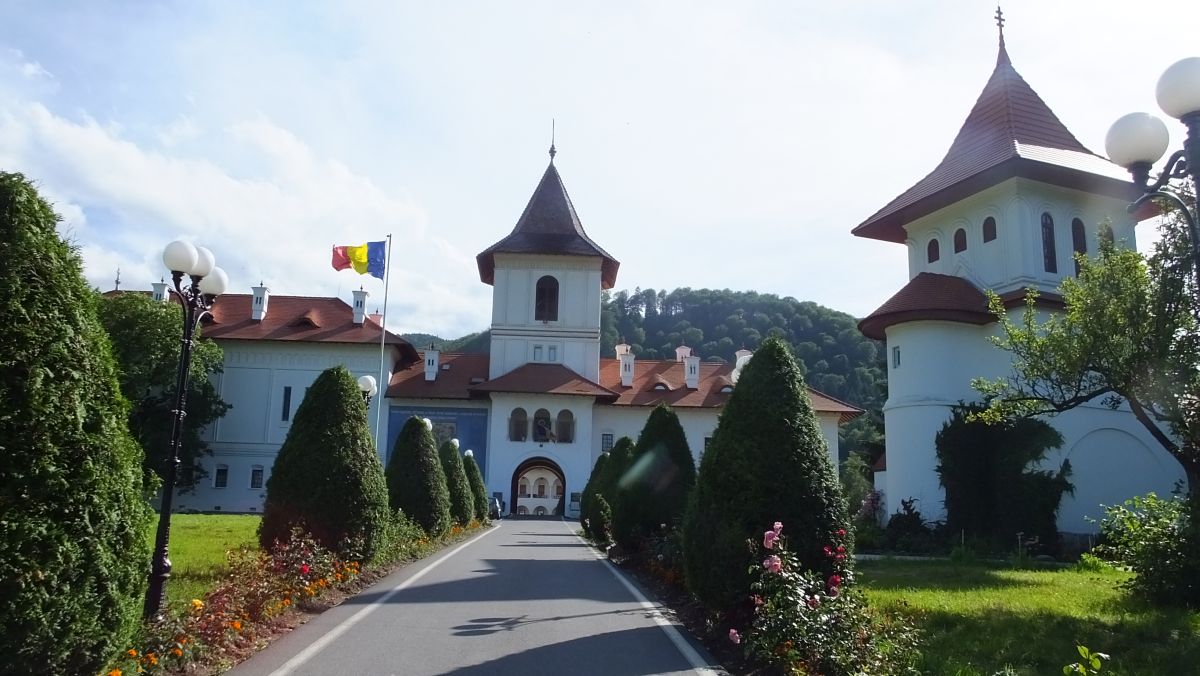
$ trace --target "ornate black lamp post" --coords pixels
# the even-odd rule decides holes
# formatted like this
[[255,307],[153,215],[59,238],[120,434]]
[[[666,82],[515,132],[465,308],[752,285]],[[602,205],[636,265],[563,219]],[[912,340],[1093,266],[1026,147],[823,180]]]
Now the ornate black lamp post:
[[1191,177],[1193,192],[1200,188],[1200,57],[1190,57],[1173,64],[1160,77],[1156,90],[1157,103],[1165,113],[1180,120],[1187,127],[1187,135],[1182,148],[1171,155],[1159,176],[1152,181],[1150,176],[1153,166],[1165,153],[1169,144],[1169,132],[1160,119],[1145,113],[1131,113],[1120,118],[1111,126],[1106,137],[1106,151],[1113,162],[1128,169],[1143,194],[1129,206],[1131,214],[1153,198],[1163,198],[1177,205],[1187,221],[1195,270],[1200,283],[1200,226],[1197,215],[1189,204],[1173,191],[1170,181]]
[[369,406],[371,399],[378,391],[376,380],[372,375],[365,375],[357,378],[357,385],[364,398],[364,402]]
[[[183,333],[180,359],[178,367],[170,444],[170,456],[165,459],[162,471],[163,484],[159,518],[143,615],[146,620],[157,615],[165,599],[165,588],[171,569],[168,553],[171,511],[179,463],[181,437],[186,404],[187,387],[195,333],[200,321],[210,309],[217,296],[224,292],[228,283],[228,277],[222,269],[215,266],[215,259],[210,250],[181,241],[173,241],[164,249],[163,258],[165,265],[171,270],[174,288],[169,290],[183,307]],[[189,275],[190,283],[184,284],[182,280],[185,273]]]

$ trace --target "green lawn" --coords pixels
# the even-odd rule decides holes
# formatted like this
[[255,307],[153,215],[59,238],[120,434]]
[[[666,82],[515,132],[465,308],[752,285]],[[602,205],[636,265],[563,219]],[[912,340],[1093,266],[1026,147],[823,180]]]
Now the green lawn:
[[[185,602],[201,597],[226,571],[226,551],[240,546],[257,544],[257,530],[261,517],[257,515],[176,514],[172,516],[169,555],[172,564],[172,575],[167,585],[167,603]],[[157,518],[147,536],[153,544]]]
[[1079,660],[1075,645],[1080,644],[1113,657],[1103,670],[1103,674],[1183,674],[1200,672],[1200,613],[1177,610],[1154,610],[1130,599],[1118,585],[1130,575],[1117,570],[1083,571],[1072,569],[1018,569],[997,564],[883,560],[859,563],[859,581],[874,605],[911,615],[924,632],[922,673],[958,676],[990,676],[1008,667],[1006,674],[1060,674],[1063,666]]

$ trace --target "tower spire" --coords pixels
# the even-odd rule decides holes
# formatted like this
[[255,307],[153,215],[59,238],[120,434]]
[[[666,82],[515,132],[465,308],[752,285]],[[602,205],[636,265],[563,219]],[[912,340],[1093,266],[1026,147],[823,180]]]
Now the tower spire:
[[997,64],[1011,64],[1007,53],[1004,35],[1004,24],[1005,22],[1002,9],[998,3],[996,11],[995,18],[999,33],[999,48],[997,60]]
[[555,121],[552,117],[552,140],[551,145],[549,150],[549,154],[552,164],[556,155],[555,140]]

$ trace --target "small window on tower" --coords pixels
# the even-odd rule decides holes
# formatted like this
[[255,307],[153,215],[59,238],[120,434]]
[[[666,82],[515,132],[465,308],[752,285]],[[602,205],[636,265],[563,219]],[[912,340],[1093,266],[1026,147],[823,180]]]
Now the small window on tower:
[[537,280],[535,291],[535,321],[558,321],[559,284],[558,280],[552,276],[546,275]]
[[534,355],[532,360],[536,362],[541,362],[543,359],[543,345],[535,345],[533,351]]
[[961,253],[967,249],[967,238],[965,229],[959,228],[954,234],[953,241],[954,253]]
[[927,246],[927,263],[933,263],[938,261],[940,257],[940,247],[937,239],[932,239]]
[[[1085,228],[1081,219],[1075,218],[1072,222],[1072,233],[1073,253],[1087,255],[1087,249]],[[1078,261],[1075,261],[1075,274],[1078,276],[1080,268]]]
[[548,351],[548,362],[558,362],[558,351],[556,345],[549,345],[547,349]]
[[1042,213],[1041,218],[1042,246],[1043,247],[1044,267],[1045,272],[1053,273],[1057,273],[1057,265],[1056,248],[1053,217],[1048,213]]
[[995,240],[997,236],[997,227],[995,218],[989,216],[984,220],[982,230],[983,242],[989,242]]
[[899,346],[894,346],[892,349],[892,365],[893,369],[899,368],[901,363],[900,348]]

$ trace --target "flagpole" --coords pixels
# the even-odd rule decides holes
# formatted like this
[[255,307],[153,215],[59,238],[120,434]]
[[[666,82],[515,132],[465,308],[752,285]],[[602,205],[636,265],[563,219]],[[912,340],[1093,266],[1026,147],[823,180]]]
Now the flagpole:
[[[382,413],[386,403],[386,394],[388,383],[386,376],[386,354],[385,341],[387,333],[386,326],[388,295],[390,283],[390,255],[392,239],[390,232],[387,236],[387,248],[385,260],[385,276],[384,280],[385,286],[383,313],[381,320],[379,397],[376,403],[377,407],[375,431],[377,450],[385,440],[380,437],[380,430]],[[380,458],[386,457],[386,452]]]

